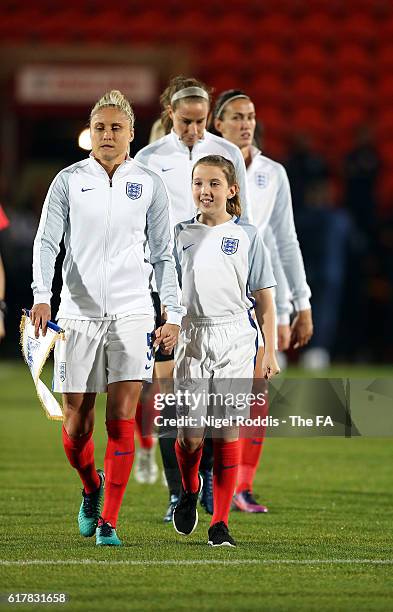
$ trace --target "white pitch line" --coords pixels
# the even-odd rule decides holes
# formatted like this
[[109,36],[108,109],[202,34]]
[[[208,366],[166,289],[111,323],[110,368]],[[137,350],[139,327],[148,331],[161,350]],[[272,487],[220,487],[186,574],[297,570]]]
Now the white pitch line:
[[331,564],[335,565],[346,564],[381,565],[393,565],[393,559],[243,559],[189,560],[110,560],[84,559],[56,560],[35,559],[29,560],[0,560],[0,566],[43,566],[47,565],[74,566],[83,565],[144,566],[163,566],[186,565],[324,565]]

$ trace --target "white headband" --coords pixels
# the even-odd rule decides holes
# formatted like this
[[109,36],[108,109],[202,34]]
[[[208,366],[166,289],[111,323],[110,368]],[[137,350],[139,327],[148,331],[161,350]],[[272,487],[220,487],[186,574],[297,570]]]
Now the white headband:
[[218,118],[219,118],[225,106],[229,103],[236,99],[242,98],[249,99],[251,99],[246,94],[237,94],[233,96],[224,101],[221,105],[216,113],[215,117]]
[[180,90],[174,93],[171,98],[170,103],[172,104],[176,101],[188,97],[201,97],[209,101],[209,94],[205,90],[200,87],[195,86],[191,86]]

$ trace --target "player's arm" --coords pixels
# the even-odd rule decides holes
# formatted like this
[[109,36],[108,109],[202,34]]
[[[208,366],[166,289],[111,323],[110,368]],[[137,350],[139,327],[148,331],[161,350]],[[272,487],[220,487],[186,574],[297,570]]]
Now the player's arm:
[[30,314],[31,320],[35,327],[35,334],[38,339],[40,327],[46,336],[47,324],[51,317],[51,310],[50,306],[52,294],[52,284],[56,259],[60,249],[60,243],[67,225],[69,209],[68,176],[67,172],[61,172],[54,180],[50,187],[44,203],[38,228],[33,247],[33,281],[32,286],[34,298],[34,303]]
[[275,301],[277,320],[277,347],[279,351],[284,351],[289,348],[291,336],[290,325],[290,315],[292,311],[291,296],[288,283],[280,260],[277,247],[276,242],[269,225],[265,228],[264,237],[264,242],[269,252],[274,276],[276,280],[277,284],[274,295]]
[[295,349],[308,343],[313,333],[313,328],[310,301],[311,292],[307,283],[302,256],[295,227],[289,181],[284,166],[279,166],[279,187],[275,204],[270,220],[270,224],[277,243],[278,251],[291,292],[296,314],[291,326],[291,339]]
[[255,301],[255,313],[264,341],[265,350],[262,365],[263,376],[268,379],[280,372],[276,358],[275,351],[275,338],[276,318],[272,288],[276,285],[268,252],[264,243],[256,228],[252,226],[247,226],[247,231],[250,241],[248,257],[249,270],[248,277],[248,286]]
[[150,252],[150,260],[154,269],[157,287],[161,303],[165,309],[167,317],[166,323],[158,328],[155,333],[156,337],[154,346],[162,345],[165,350],[172,350],[177,341],[182,319],[186,310],[179,304],[179,294],[174,261],[172,253],[172,245],[169,216],[169,196],[162,180],[158,175],[153,175],[154,185],[152,200],[147,212],[147,236]]

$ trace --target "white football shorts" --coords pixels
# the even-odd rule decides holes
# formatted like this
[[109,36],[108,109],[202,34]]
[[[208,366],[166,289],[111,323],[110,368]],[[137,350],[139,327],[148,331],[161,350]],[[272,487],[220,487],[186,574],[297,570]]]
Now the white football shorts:
[[154,352],[152,347],[154,324],[153,316],[139,315],[131,315],[119,319],[98,321],[90,320],[59,319],[58,324],[65,332],[65,342],[56,342],[54,357],[55,362],[54,371],[53,390],[59,392],[77,392],[86,393],[95,392],[99,393],[107,391],[107,385],[116,382],[130,380],[142,380],[151,381],[154,364]]
[[224,418],[239,413],[246,416],[249,407],[245,405],[244,396],[251,393],[252,388],[257,346],[257,333],[255,323],[247,312],[230,318],[220,319],[183,319],[183,326],[175,352],[175,364],[174,381],[175,393],[184,395],[184,402],[178,405],[177,416],[189,416],[197,419],[196,427],[200,426],[201,418],[211,412],[217,416]]

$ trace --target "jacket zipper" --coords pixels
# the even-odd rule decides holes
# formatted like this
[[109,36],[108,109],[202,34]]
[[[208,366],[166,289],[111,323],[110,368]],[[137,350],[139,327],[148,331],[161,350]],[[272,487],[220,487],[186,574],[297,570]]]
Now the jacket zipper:
[[109,182],[109,193],[108,204],[106,213],[105,226],[104,245],[103,266],[103,270],[102,303],[102,316],[107,316],[107,268],[108,248],[110,229],[110,225],[112,202],[112,180],[110,177]]

